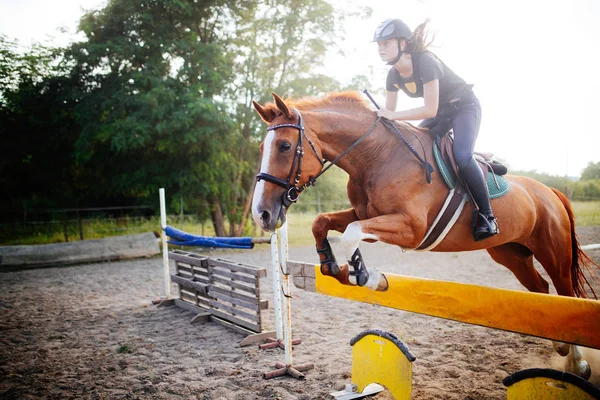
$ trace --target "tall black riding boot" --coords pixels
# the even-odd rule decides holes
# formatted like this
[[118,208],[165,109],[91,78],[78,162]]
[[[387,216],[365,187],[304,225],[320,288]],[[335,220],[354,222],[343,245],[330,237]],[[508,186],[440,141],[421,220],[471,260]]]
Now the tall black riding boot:
[[482,172],[474,159],[471,159],[470,163],[465,167],[460,170],[461,177],[468,187],[476,202],[479,208],[479,213],[474,213],[473,230],[474,241],[479,241],[495,235],[499,232],[497,222],[494,216],[491,208],[489,195],[485,181]]

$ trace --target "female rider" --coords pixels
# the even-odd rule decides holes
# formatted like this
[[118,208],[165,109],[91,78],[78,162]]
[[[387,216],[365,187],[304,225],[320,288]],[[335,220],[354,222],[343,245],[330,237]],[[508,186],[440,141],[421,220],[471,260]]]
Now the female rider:
[[[386,83],[386,107],[377,111],[378,116],[391,120],[424,120],[420,125],[432,128],[438,124],[443,125],[448,121],[453,131],[453,154],[462,179],[468,187],[479,209],[479,213],[475,214],[473,234],[475,241],[480,241],[498,233],[498,225],[491,208],[489,196],[483,174],[473,156],[474,144],[478,134],[481,117],[481,106],[470,85],[454,73],[436,56],[426,49],[431,43],[427,29],[428,20],[418,26],[413,33],[404,22],[398,19],[390,19],[381,23],[375,32],[373,41],[377,42],[379,54],[382,60],[392,66],[388,73]],[[396,111],[399,89],[412,98],[422,97],[424,102],[423,106],[406,110]]]

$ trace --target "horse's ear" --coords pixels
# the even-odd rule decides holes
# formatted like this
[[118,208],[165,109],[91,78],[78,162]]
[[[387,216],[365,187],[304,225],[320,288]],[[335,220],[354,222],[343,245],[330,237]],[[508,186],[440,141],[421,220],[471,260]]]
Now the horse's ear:
[[271,123],[275,117],[275,112],[274,110],[270,108],[266,109],[258,103],[257,102],[253,100],[252,102],[255,109],[263,120],[267,123]]
[[272,95],[279,110],[290,120],[293,116],[289,109],[285,103],[276,93],[272,93]]

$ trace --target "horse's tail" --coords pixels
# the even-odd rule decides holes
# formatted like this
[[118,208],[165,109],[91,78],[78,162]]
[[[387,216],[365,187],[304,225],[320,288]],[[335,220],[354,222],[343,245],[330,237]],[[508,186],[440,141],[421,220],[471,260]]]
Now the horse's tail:
[[598,298],[592,286],[584,274],[582,268],[583,267],[587,270],[590,275],[592,281],[599,283],[599,278],[596,269],[600,269],[600,266],[595,263],[581,248],[575,230],[575,219],[573,211],[569,201],[563,193],[553,188],[552,191],[556,194],[563,204],[569,218],[571,233],[572,258],[571,267],[571,274],[572,284],[576,297],[587,298],[586,286],[589,288],[592,295],[596,300]]

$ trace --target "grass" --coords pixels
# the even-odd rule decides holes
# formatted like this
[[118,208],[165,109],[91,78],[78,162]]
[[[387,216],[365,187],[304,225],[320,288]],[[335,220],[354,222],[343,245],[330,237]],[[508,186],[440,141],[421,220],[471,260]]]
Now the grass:
[[[3,229],[4,232],[0,238],[0,245],[28,245],[66,242],[64,232],[65,228],[70,242],[79,240],[79,231],[76,219],[75,221],[59,222],[47,224],[28,225],[28,231],[17,225],[11,231]],[[160,231],[160,224],[158,216],[149,218],[121,218],[82,220],[83,239],[97,239],[107,237],[156,231]],[[295,212],[292,206],[288,214],[289,236],[289,242],[291,246],[305,246],[314,244],[311,227],[312,223],[317,215],[317,212]],[[600,201],[573,201],[572,205],[576,218],[576,226],[585,226],[600,225]],[[193,234],[208,236],[214,236],[214,230],[210,221],[200,221],[194,216],[173,216],[168,219],[169,225]],[[256,236],[267,235],[257,229],[251,233],[251,228],[247,235]],[[339,235],[336,231],[330,235]]]
[[589,226],[600,225],[600,201],[574,201],[571,203],[576,217],[576,226]]

